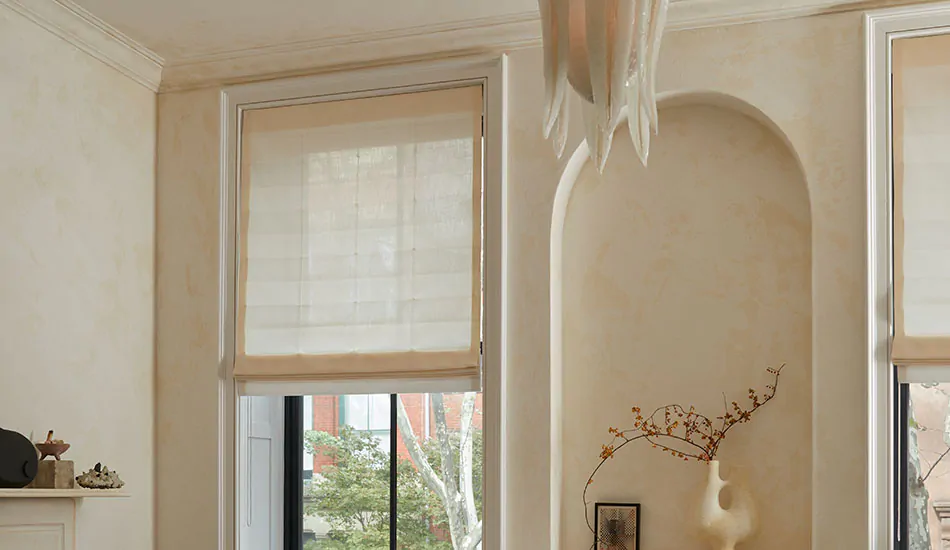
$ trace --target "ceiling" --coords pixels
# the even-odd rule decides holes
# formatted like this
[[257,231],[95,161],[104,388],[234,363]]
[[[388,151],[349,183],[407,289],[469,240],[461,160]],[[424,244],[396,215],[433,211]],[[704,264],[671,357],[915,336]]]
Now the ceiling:
[[73,0],[82,7],[170,62],[300,42],[371,35],[387,32],[450,26],[475,20],[517,17],[537,14],[537,0],[160,0]]
[[[290,76],[343,68],[462,55],[486,54],[540,44],[541,34],[537,0],[35,0],[24,4],[22,0],[0,0],[32,14],[33,19],[46,20],[52,32],[70,34],[79,46],[151,88],[166,91],[257,80],[267,77]],[[924,2],[931,0],[670,0],[668,31],[760,21]],[[65,14],[83,21],[77,27],[63,26]],[[86,23],[95,29],[92,42]]]

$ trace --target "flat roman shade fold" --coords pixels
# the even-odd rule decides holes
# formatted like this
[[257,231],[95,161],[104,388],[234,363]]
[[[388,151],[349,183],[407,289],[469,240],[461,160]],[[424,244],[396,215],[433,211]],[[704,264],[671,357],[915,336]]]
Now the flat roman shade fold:
[[899,365],[950,365],[950,35],[895,39],[892,52],[893,84],[894,239],[894,310],[895,332],[892,347],[892,361]]
[[238,380],[332,380],[450,378],[479,379],[481,328],[482,87],[466,87],[245,111],[241,134],[239,269],[236,348],[234,374]]

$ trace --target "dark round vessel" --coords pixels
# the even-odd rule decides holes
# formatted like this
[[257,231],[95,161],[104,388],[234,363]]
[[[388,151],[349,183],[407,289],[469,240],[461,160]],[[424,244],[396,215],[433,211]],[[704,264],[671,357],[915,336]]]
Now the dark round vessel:
[[36,450],[32,443],[24,436],[16,432],[0,429],[0,488],[22,488],[31,483],[37,474],[38,464],[38,459]]

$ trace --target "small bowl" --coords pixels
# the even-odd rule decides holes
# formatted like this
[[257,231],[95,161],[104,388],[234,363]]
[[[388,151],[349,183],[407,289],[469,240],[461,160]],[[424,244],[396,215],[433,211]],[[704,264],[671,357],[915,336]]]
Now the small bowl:
[[70,448],[70,444],[66,443],[36,443],[35,445],[41,454],[40,460],[42,460],[49,456],[55,457],[55,460],[60,460],[61,455],[64,453]]

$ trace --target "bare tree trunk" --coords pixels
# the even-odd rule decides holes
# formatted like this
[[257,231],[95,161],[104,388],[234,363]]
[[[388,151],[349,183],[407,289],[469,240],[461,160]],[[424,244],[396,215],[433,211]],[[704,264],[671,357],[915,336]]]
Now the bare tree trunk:
[[908,408],[909,429],[908,436],[908,535],[909,550],[931,550],[931,545],[928,516],[929,510],[929,494],[924,483],[924,474],[921,468],[919,453],[917,424],[912,403],[912,400]]
[[475,409],[476,393],[470,392],[464,394],[461,408],[460,439],[460,479],[459,484],[462,494],[465,513],[466,531],[470,533],[478,522],[474,491],[473,436],[474,428],[472,424]]
[[[482,523],[477,518],[477,510],[474,502],[471,424],[474,413],[475,393],[467,394],[463,400],[461,423],[460,466],[456,473],[455,457],[448,431],[442,394],[431,394],[436,425],[436,436],[442,461],[441,476],[432,468],[414,432],[401,399],[397,403],[397,424],[411,458],[418,469],[428,487],[440,498],[447,513],[451,540],[455,550],[473,550],[480,544],[482,537]],[[466,451],[466,437],[468,441]]]
[[449,437],[446,419],[443,394],[431,394],[432,408],[436,426],[436,439],[438,443],[441,459],[442,478],[446,486],[446,492],[448,497],[444,503],[448,517],[453,548],[459,549],[460,540],[464,533],[464,520],[461,509],[461,496],[458,489],[458,478],[456,474],[455,458]]
[[428,487],[444,502],[447,498],[447,494],[445,485],[428,462],[427,458],[420,445],[413,431],[404,406],[401,397],[397,400],[397,421],[398,427],[411,458],[413,462],[419,470]]

